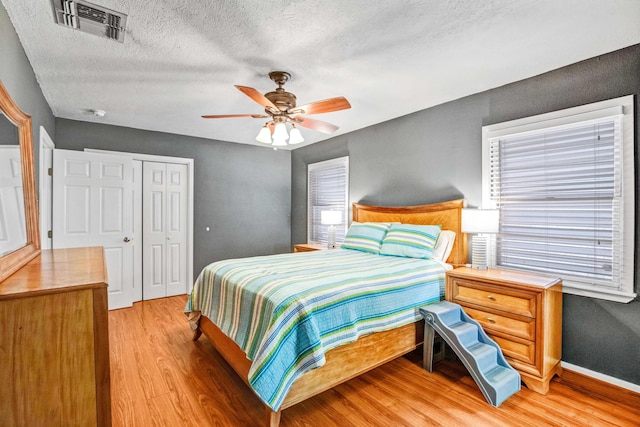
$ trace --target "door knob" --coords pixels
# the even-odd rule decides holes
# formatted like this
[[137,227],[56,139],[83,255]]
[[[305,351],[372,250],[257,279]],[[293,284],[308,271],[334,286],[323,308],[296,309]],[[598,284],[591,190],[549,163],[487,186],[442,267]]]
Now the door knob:
[[125,237],[124,240],[124,242],[130,242],[130,239],[127,237]]

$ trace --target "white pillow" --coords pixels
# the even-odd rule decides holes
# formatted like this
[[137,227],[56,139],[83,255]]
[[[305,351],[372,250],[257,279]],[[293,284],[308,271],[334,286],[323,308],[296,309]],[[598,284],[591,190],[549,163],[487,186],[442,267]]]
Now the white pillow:
[[441,230],[432,253],[432,258],[444,262],[446,262],[452,250],[454,241],[455,241],[456,233],[450,230]]

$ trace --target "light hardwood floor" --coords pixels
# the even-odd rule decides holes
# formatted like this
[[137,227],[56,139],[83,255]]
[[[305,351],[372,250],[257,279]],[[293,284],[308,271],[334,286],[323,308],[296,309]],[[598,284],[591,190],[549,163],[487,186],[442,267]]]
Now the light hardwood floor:
[[[422,370],[420,354],[412,353],[306,401],[283,411],[281,426],[467,426],[640,426],[640,395],[566,371],[562,379],[553,379],[549,393],[545,397],[524,388],[497,408],[489,405],[470,376],[458,361],[437,362],[433,374]],[[204,336],[194,343],[183,311],[186,295],[137,303],[133,307],[109,312],[113,426],[199,426],[261,426],[265,415],[259,400],[219,355]]]

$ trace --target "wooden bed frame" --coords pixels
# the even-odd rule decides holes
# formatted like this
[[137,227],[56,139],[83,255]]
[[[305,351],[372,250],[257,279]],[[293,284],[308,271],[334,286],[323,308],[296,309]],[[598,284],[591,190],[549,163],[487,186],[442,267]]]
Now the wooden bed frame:
[[[281,411],[287,408],[414,350],[423,342],[423,320],[391,330],[371,334],[360,338],[356,342],[333,349],[326,353],[326,362],[324,366],[306,373],[296,380],[278,411],[274,411],[265,405],[266,413],[266,426],[277,427],[280,421]],[[465,264],[467,259],[467,238],[461,231],[461,210],[464,206],[464,199],[426,205],[395,207],[381,207],[352,203],[353,220],[360,222],[398,222],[416,224],[440,224],[443,228],[457,233],[452,252],[447,261],[451,264]],[[243,351],[212,322],[206,316],[201,316],[198,327],[194,333],[194,342],[204,333],[217,350],[244,381],[248,384],[248,374],[251,363]]]

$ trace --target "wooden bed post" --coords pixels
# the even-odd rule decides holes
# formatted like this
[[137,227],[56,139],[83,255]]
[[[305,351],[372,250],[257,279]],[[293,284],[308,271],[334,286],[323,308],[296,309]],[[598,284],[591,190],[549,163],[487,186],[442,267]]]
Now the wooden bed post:
[[196,328],[193,332],[192,341],[197,341],[202,334],[202,331],[200,327],[200,319],[198,319]]
[[200,339],[200,335],[202,335],[202,328],[201,330],[199,325],[198,328],[194,331],[193,332],[193,337],[190,339],[197,342],[199,337]]
[[270,408],[266,407],[267,413],[267,421],[266,426],[269,427],[278,427],[280,422],[281,414],[281,410],[275,411],[271,410]]

